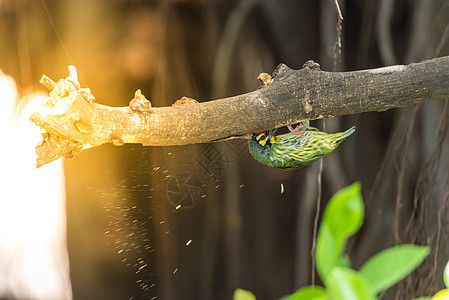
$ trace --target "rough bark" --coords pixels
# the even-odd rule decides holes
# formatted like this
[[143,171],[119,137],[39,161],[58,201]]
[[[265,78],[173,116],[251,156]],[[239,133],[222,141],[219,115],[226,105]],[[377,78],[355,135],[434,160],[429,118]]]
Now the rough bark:
[[85,148],[97,146],[106,143],[121,145],[125,143],[141,143],[147,146],[163,146],[210,142],[295,123],[304,120],[309,120],[374,111],[383,111],[416,103],[447,98],[449,94],[449,56],[406,65],[399,65],[375,69],[349,72],[327,72],[319,70],[319,65],[311,61],[307,62],[301,70],[293,70],[282,64],[273,72],[273,80],[264,78],[262,87],[255,91],[232,97],[199,103],[189,98],[184,98],[170,107],[151,107],[151,103],[138,91],[128,107],[110,107],[96,103],[93,96],[88,89],[80,89],[74,66],[69,68],[69,76],[55,84],[49,78],[44,76],[41,82],[48,87],[53,89],[47,101],[31,115],[31,120],[46,130],[43,141],[36,147],[38,167],[63,156],[69,156]]

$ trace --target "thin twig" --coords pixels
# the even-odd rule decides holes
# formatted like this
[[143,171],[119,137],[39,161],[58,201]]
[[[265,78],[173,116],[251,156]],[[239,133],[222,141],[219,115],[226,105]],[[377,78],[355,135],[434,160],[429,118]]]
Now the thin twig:
[[391,65],[395,64],[397,60],[394,53],[393,40],[391,33],[391,20],[393,13],[394,0],[382,0],[380,4],[380,8],[378,12],[377,25],[377,29],[378,45],[380,54],[383,61],[385,65]]
[[28,30],[29,24],[28,25],[27,6],[28,2],[23,0],[16,0],[17,26],[17,32],[16,30],[17,38],[17,49],[19,57],[18,61],[20,70],[21,80],[22,86],[29,89],[32,85],[33,81],[32,76],[31,65],[31,61],[29,47],[29,34]]
[[227,79],[230,72],[231,61],[231,57],[241,29],[249,14],[260,1],[261,0],[250,0],[248,1],[240,1],[237,6],[230,15],[226,23],[223,34],[218,47],[217,54],[214,64],[214,67],[212,75],[212,97],[221,97],[227,84]]
[[[323,160],[320,160],[318,173],[317,178],[317,192],[316,211],[314,219],[313,235],[312,239],[311,258],[312,262],[311,279],[312,287],[315,283],[315,252],[317,236],[318,225],[318,221],[320,213],[321,204],[322,186],[322,180]],[[336,29],[336,43],[334,47],[334,71],[336,71],[338,63],[341,58],[341,34],[343,17],[337,0],[334,1],[336,8],[338,17]],[[322,123],[323,130],[325,130],[325,119]]]
[[341,39],[342,33],[342,24],[343,18],[340,7],[338,1],[339,0],[334,0],[335,5],[336,7],[338,19],[337,21],[336,32],[336,42],[334,46],[334,61],[333,70],[337,72],[337,68],[338,64],[341,60],[342,46],[341,42],[342,38]]
[[444,32],[442,36],[435,52],[435,57],[439,56],[441,52],[442,49],[446,43],[449,37],[449,24],[447,24],[447,25]]
[[441,222],[442,218],[442,214],[445,210],[446,206],[446,203],[449,197],[449,188],[447,187],[446,186],[446,191],[441,202],[437,217],[437,232],[435,250],[434,259],[433,270],[435,271],[437,267],[437,261],[439,250],[441,231],[442,227]]
[[[321,205],[322,185],[322,176],[323,164],[323,160],[321,159],[319,163],[319,166],[317,178],[317,193],[316,210],[314,220],[313,232],[311,252],[311,281],[312,287],[315,283],[315,252],[317,236],[318,227],[318,223],[320,212]],[[325,129],[325,122],[323,119],[323,132]]]
[[[398,185],[396,198],[395,203],[395,211],[394,232],[395,242],[398,244],[401,240],[399,233],[400,217],[401,201],[403,193],[404,185],[404,178],[407,159],[407,154],[403,153],[400,166],[399,166],[397,182]],[[419,104],[414,107],[411,119],[405,136],[403,140],[403,149],[407,149],[413,132],[413,129],[416,118],[417,113],[421,106]]]

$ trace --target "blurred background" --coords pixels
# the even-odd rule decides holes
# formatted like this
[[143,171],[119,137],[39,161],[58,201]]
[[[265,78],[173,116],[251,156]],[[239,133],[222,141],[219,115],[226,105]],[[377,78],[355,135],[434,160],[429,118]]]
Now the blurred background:
[[[357,131],[334,152],[324,158],[321,173],[319,161],[296,171],[278,171],[257,163],[247,152],[247,142],[238,140],[219,143],[171,147],[144,147],[135,143],[118,147],[106,145],[84,151],[73,159],[64,161],[66,192],[67,240],[73,298],[81,299],[230,299],[236,288],[249,289],[260,299],[275,299],[311,283],[311,254],[313,225],[319,197],[321,212],[330,197],[339,189],[355,181],[361,181],[367,216],[362,229],[349,243],[347,250],[356,269],[372,255],[394,244],[411,243],[430,245],[433,253],[412,275],[383,295],[383,299],[403,299],[432,294],[442,287],[442,270],[448,258],[449,143],[447,137],[449,110],[447,100],[376,113],[367,113],[311,122],[315,126],[332,133],[357,125]],[[261,72],[271,73],[280,62],[298,70],[309,59],[317,61],[325,71],[348,71],[415,62],[449,54],[449,2],[442,0],[400,1],[389,0],[373,1],[339,0],[343,16],[340,57],[335,46],[337,35],[337,13],[334,0],[275,0],[63,0],[0,0],[0,68],[15,79],[21,96],[45,89],[38,84],[42,73],[55,80],[66,77],[68,64],[76,65],[82,87],[89,87],[99,103],[111,106],[127,106],[137,88],[156,106],[169,106],[183,96],[205,101],[253,91],[261,85],[255,78]]]

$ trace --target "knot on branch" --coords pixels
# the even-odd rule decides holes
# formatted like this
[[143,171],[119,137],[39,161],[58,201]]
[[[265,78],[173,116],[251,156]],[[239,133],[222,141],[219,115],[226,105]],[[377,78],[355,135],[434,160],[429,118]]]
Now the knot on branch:
[[142,112],[148,112],[150,111],[152,106],[150,101],[142,94],[140,89],[138,89],[135,93],[134,98],[130,101],[129,106],[133,111]]
[[272,83],[273,81],[272,76],[266,73],[260,73],[257,78],[261,83],[261,87],[265,87]]
[[200,103],[196,100],[195,99],[184,96],[183,97],[175,102],[172,106],[184,105],[189,104],[196,104]]
[[315,70],[319,71],[320,70],[320,66],[319,63],[313,61],[313,60],[309,60],[307,61],[303,64],[302,69],[308,69]]
[[275,69],[272,74],[273,80],[275,77],[279,77],[288,71],[289,71],[293,70],[286,65],[282,63],[280,63]]

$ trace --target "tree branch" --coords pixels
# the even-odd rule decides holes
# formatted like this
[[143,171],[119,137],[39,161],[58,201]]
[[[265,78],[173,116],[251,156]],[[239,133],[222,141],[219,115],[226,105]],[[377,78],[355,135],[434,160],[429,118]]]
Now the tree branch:
[[94,98],[88,89],[80,89],[74,66],[69,66],[69,77],[59,80],[57,84],[44,75],[41,81],[45,86],[53,89],[45,103],[33,113],[30,119],[46,131],[43,141],[36,147],[38,167],[63,156],[70,156],[86,148],[98,146],[105,143],[120,145],[127,143],[141,143],[146,146],[163,146],[210,142],[295,123],[304,120],[309,120],[374,111],[383,111],[416,103],[449,97],[449,57],[442,57],[418,63],[352,72],[327,72],[319,70],[319,65],[311,61],[307,62],[301,70],[293,70],[282,64],[273,72],[273,80],[265,79],[261,88],[252,92],[232,97],[199,103],[192,99],[185,97],[170,107],[151,107],[151,103],[138,91],[128,107],[111,107],[95,103]]

